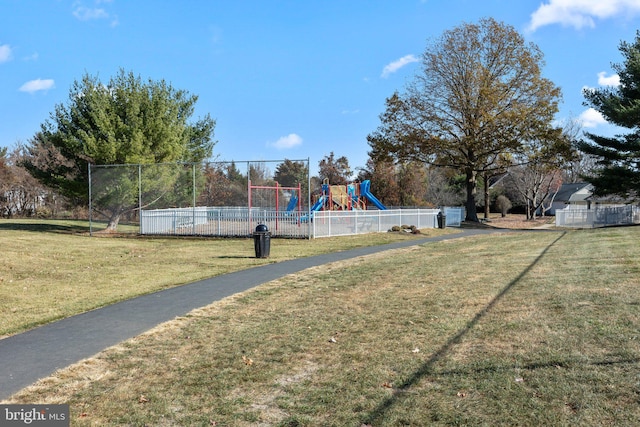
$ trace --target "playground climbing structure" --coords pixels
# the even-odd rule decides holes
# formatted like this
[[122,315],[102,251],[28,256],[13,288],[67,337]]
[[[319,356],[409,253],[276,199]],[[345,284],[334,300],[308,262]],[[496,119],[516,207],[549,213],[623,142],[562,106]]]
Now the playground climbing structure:
[[322,185],[322,192],[311,209],[311,211],[332,210],[366,210],[369,203],[373,205],[380,210],[388,209],[371,193],[370,186],[370,181],[366,180],[361,183],[353,183],[345,185],[330,185],[328,179],[325,179]]

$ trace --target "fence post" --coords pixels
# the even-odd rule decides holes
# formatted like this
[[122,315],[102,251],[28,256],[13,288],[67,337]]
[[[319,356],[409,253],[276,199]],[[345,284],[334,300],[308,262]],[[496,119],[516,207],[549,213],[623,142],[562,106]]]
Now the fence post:
[[88,163],[88,180],[89,212],[89,218],[90,234],[91,238],[93,236],[92,231],[92,180],[91,165],[92,164]]
[[352,212],[354,212],[354,234],[358,234],[358,214],[357,210],[353,210]]
[[192,235],[196,235],[196,182],[195,163],[193,163],[192,166]]
[[138,164],[138,204],[139,226],[139,230],[142,235],[142,221],[141,217],[142,205],[142,195],[141,174],[141,164]]

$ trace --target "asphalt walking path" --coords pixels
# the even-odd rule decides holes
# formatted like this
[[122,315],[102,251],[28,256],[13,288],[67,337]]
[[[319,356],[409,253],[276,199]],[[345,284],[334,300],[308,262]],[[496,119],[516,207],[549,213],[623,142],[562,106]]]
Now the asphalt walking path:
[[491,233],[499,230],[493,229],[461,229],[461,233],[449,234],[436,237],[403,241],[384,245],[367,247],[291,260],[262,266],[214,277],[189,284],[138,297],[61,320],[0,340],[0,401],[58,370],[92,356],[109,347],[141,334],[158,325],[184,315],[197,308],[201,308],[224,298],[250,289],[259,285],[308,268],[389,250],[451,239]]

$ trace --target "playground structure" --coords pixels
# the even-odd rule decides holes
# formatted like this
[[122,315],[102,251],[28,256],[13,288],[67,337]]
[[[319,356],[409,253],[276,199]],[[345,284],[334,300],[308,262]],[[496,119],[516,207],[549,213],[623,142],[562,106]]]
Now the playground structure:
[[369,202],[380,210],[388,209],[371,193],[369,180],[365,180],[361,183],[353,183],[345,185],[330,185],[328,179],[325,179],[322,185],[322,193],[310,210],[314,212],[325,210],[332,211],[336,210],[340,211],[361,210],[366,210]]
[[[312,183],[307,172],[307,180],[290,187],[282,186],[269,173],[255,174],[255,180],[251,180],[252,171],[269,171],[264,162],[245,163],[227,162],[172,164],[90,165],[89,172],[90,181],[89,190],[90,234],[96,226],[99,230],[106,225],[104,213],[116,209],[121,200],[112,189],[129,188],[137,194],[126,194],[131,211],[138,216],[140,226],[125,228],[126,232],[148,235],[241,237],[251,236],[258,224],[267,225],[273,237],[312,238],[386,231],[397,225],[407,224],[422,228],[436,228],[438,209],[387,208],[371,193],[371,183],[367,181],[345,185],[331,185],[326,180],[315,196],[308,193]],[[446,208],[447,226],[456,226],[464,217],[463,213],[458,215]],[[132,226],[137,218],[126,219]],[[308,166],[308,160],[300,161]]]

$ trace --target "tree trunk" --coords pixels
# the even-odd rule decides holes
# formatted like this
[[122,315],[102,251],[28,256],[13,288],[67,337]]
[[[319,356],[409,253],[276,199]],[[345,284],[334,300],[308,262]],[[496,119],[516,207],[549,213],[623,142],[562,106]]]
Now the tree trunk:
[[466,214],[465,221],[478,222],[476,206],[477,180],[476,182],[477,175],[475,171],[468,169],[466,171],[466,190],[467,194],[466,205]]
[[120,214],[113,214],[109,219],[107,226],[104,231],[106,233],[114,233],[117,231],[117,227],[119,223],[120,218]]
[[527,197],[526,202],[526,220],[533,220],[534,218],[534,210],[535,208],[533,202],[531,198]]

